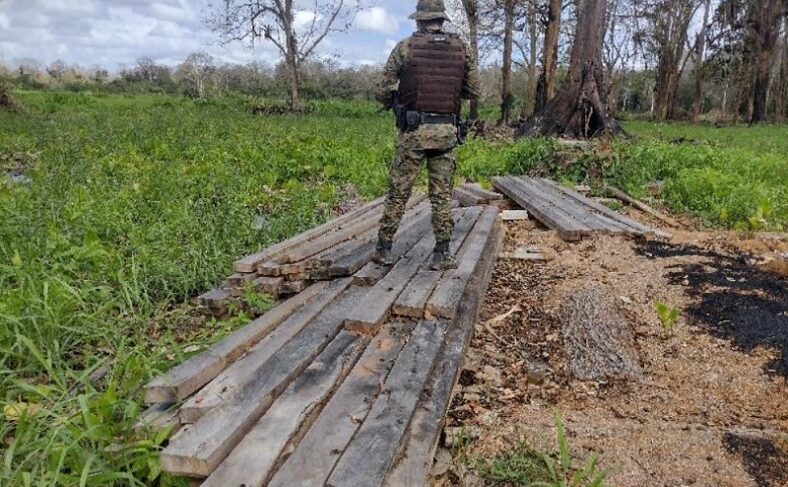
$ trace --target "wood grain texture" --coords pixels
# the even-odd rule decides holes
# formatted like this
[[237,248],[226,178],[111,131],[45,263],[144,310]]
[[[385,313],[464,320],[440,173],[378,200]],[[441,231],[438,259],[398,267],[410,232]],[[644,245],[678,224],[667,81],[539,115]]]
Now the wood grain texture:
[[384,391],[378,397],[368,415],[340,458],[326,484],[333,487],[347,486],[364,487],[378,486],[382,484],[399,448],[441,346],[447,323],[442,321],[423,321],[419,324],[397,360],[384,386]]
[[375,399],[379,395],[397,357],[404,346],[416,323],[408,321],[399,321],[385,325],[372,341],[356,365],[320,414],[315,422],[273,477],[269,487],[311,487],[324,485],[340,456],[366,417]]
[[246,273],[255,272],[260,263],[272,260],[282,252],[290,248],[318,237],[333,230],[337,227],[347,222],[361,217],[368,212],[373,211],[384,204],[385,198],[379,198],[366,204],[359,208],[319,226],[269,247],[261,250],[261,251],[243,258],[235,262],[233,266],[234,271]]
[[482,188],[479,184],[466,183],[461,186],[461,188],[467,191],[484,199],[486,203],[490,203],[494,201],[503,199],[503,195],[499,193]]
[[432,315],[450,319],[456,318],[458,308],[472,275],[475,273],[494,228],[498,221],[497,216],[499,210],[495,207],[486,207],[458,254],[458,268],[450,271],[445,272],[426,305],[426,311]]
[[485,198],[477,195],[463,188],[455,188],[453,191],[453,198],[457,200],[462,206],[468,207],[480,205],[485,203]]
[[402,443],[395,461],[384,484],[388,487],[415,486],[426,485],[433,460],[436,445],[443,428],[445,414],[448,409],[454,388],[457,382],[462,363],[468,348],[483,300],[495,266],[495,257],[500,249],[504,231],[496,227],[489,241],[479,265],[479,270],[472,278],[461,301],[458,317],[448,327],[444,341],[444,346],[427,383],[418,406],[411,420],[405,439]]
[[304,370],[275,402],[232,452],[206,480],[202,487],[224,487],[235,486],[258,487],[264,485],[276,468],[278,460],[292,440],[296,440],[299,430],[309,427],[315,412],[319,411],[356,362],[367,344],[366,340],[343,331],[334,339],[309,367]]
[[389,272],[390,267],[381,265],[374,262],[368,262],[363,268],[353,275],[353,284],[361,286],[373,286]]
[[[594,232],[601,233],[609,233],[612,231],[605,223],[601,221],[598,215],[590,211],[575,201],[534,179],[521,177],[516,179],[530,194],[542,200],[543,204],[549,206],[554,212],[561,213],[571,218],[580,222]],[[620,229],[617,233],[621,233]]]
[[162,403],[153,405],[141,414],[134,426],[135,437],[139,439],[153,439],[159,434],[164,431],[168,431],[168,436],[173,436],[180,430],[181,426],[178,415],[178,408],[173,404]]
[[556,212],[554,208],[544,203],[541,199],[529,194],[515,178],[507,177],[493,178],[494,187],[513,200],[524,209],[528,210],[532,215],[544,224],[557,232],[562,239],[569,241],[581,240],[582,236],[592,234],[591,229],[561,212]]
[[320,295],[293,314],[263,338],[242,358],[230,366],[181,406],[181,422],[188,424],[194,423],[234,395],[246,384],[255,377],[259,370],[289,341],[314,320],[344,292],[350,284],[349,279],[329,283]]
[[[175,437],[161,455],[161,464],[164,471],[177,475],[195,477],[207,477],[226,457],[263,415],[294,378],[298,376],[325,348],[341,332],[344,310],[355,303],[337,303],[333,312],[326,312],[289,341],[262,366],[257,369],[251,379],[229,400],[207,414],[190,429]],[[365,290],[357,288],[350,288],[347,294],[350,299],[362,299]]]
[[206,351],[185,361],[149,383],[144,388],[145,401],[149,403],[169,403],[181,401],[194,393],[217,376],[231,364],[297,311],[313,300],[327,289],[329,283],[319,283],[312,286],[299,295],[287,300],[259,318],[212,346]]

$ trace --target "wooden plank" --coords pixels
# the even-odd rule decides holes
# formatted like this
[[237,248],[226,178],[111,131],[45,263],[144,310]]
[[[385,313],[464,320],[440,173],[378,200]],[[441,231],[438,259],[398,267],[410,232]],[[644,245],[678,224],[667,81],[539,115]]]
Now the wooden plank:
[[328,283],[317,283],[300,294],[284,302],[257,319],[212,346],[206,351],[185,361],[168,372],[153,380],[144,387],[144,398],[147,403],[171,403],[181,401],[195,392],[216,377],[231,364],[297,311],[309,303],[328,288]]
[[683,227],[680,223],[646,204],[636,199],[619,189],[608,185],[605,188],[608,193],[617,198],[628,203],[636,208],[653,216],[667,224],[673,227]]
[[453,191],[453,198],[457,200],[461,205],[466,207],[475,206],[481,205],[485,203],[485,199],[479,196],[474,194],[467,190],[463,188],[455,188]]
[[294,281],[283,281],[280,287],[280,294],[288,295],[289,294],[296,294],[302,292],[308,285],[306,280],[298,280]]
[[155,404],[142,413],[134,426],[135,437],[142,439],[152,439],[164,431],[167,430],[170,437],[176,434],[180,430],[181,426],[178,416],[178,408],[173,404],[162,403]]
[[394,302],[434,249],[435,241],[434,237],[431,233],[426,236],[404,257],[400,260],[384,278],[371,288],[363,304],[349,311],[345,324],[346,328],[357,333],[368,334],[373,334],[377,332],[380,326],[388,317]]
[[364,422],[345,450],[325,485],[334,487],[347,486],[378,486],[382,484],[398,450],[416,407],[441,346],[447,323],[442,320],[432,322],[422,321],[417,327],[408,343],[398,358],[384,386],[384,393],[380,394]]
[[581,205],[576,201],[567,197],[561,193],[556,191],[552,188],[534,179],[521,177],[517,178],[528,191],[540,198],[556,210],[562,212],[571,218],[579,221],[593,232],[602,233],[623,233],[621,229],[610,229],[604,222],[600,221],[600,216]]
[[330,283],[322,294],[292,315],[273,330],[251,349],[248,354],[230,366],[204,387],[181,407],[181,422],[188,424],[195,423],[234,395],[255,377],[259,369],[269,360],[289,341],[298,334],[338,299],[350,284],[350,279]]
[[476,224],[472,232],[468,237],[458,255],[458,268],[450,271],[446,271],[426,304],[426,311],[432,315],[450,319],[454,319],[468,283],[475,272],[486,248],[491,234],[498,223],[497,217],[498,209],[494,207],[486,207]]
[[258,487],[264,485],[275,469],[279,460],[289,443],[297,438],[299,432],[308,429],[316,411],[320,410],[357,361],[368,341],[344,331],[338,335],[303,373],[297,377],[284,393],[275,402],[232,452],[206,480],[202,487],[220,487],[235,486]]
[[396,358],[404,346],[414,327],[414,322],[406,321],[386,324],[371,342],[364,354],[323,410],[309,430],[271,480],[269,487],[311,487],[324,485],[339,457],[366,417],[376,398],[380,393]]
[[392,313],[399,316],[409,317],[419,319],[424,318],[424,311],[426,303],[440,279],[442,272],[425,270],[420,270],[397,299],[392,309]]
[[493,183],[496,188],[512,199],[519,205],[530,212],[533,216],[546,225],[557,232],[562,239],[569,241],[581,240],[582,236],[590,234],[591,230],[580,222],[572,219],[562,213],[557,212],[539,198],[529,193],[523,187],[516,179],[509,177],[493,178]]
[[280,277],[271,278],[273,277],[260,277],[254,281],[254,288],[256,292],[274,295],[278,296],[280,287],[284,279]]
[[529,215],[528,211],[524,210],[505,210],[501,212],[501,221],[518,221],[525,220],[529,219]]
[[227,287],[232,288],[242,288],[246,286],[250,282],[254,281],[257,277],[256,273],[236,273],[226,279],[226,283]]
[[226,289],[214,289],[203,294],[198,297],[198,301],[204,306],[210,309],[217,309],[225,307],[231,296],[229,291]]
[[[404,290],[397,299],[393,308],[393,314],[411,317],[419,319],[423,317],[426,303],[443,274],[429,271],[420,271]],[[482,211],[482,207],[471,207],[464,211],[453,212],[460,217],[454,227],[450,247],[450,253],[455,256],[473,228]]]
[[482,188],[479,184],[466,183],[461,186],[461,188],[485,200],[488,204],[494,201],[500,200],[504,198],[502,194]]
[[261,364],[247,383],[235,396],[207,414],[191,429],[177,436],[161,454],[161,464],[164,471],[176,475],[194,477],[207,477],[224,459],[263,415],[273,402],[287,387],[325,348],[341,331],[345,310],[353,306],[365,296],[364,288],[352,288],[347,291],[349,302],[337,301],[330,311],[325,312],[279,350],[265,364]]
[[255,272],[259,264],[273,259],[282,252],[292,247],[303,243],[327,233],[348,222],[364,216],[365,214],[378,208],[384,203],[385,198],[379,198],[359,208],[337,218],[331,220],[319,226],[269,247],[263,249],[259,252],[245,257],[235,262],[232,269],[236,272]]
[[654,235],[656,230],[611,209],[599,202],[583,195],[578,192],[562,186],[555,182],[545,178],[540,179],[546,184],[587,206],[599,213],[609,218],[617,221],[631,228],[638,233],[646,235]]
[[389,266],[383,266],[374,262],[368,262],[363,268],[353,275],[353,284],[361,286],[372,286],[375,284],[389,272],[390,268]]
[[450,403],[453,391],[459,377],[459,372],[471,339],[481,305],[495,266],[495,258],[500,248],[504,233],[500,227],[496,227],[475,273],[464,294],[457,317],[448,328],[444,340],[444,345],[424,390],[421,400],[412,418],[405,439],[402,443],[398,454],[385,482],[386,487],[416,486],[426,485],[433,462],[435,447],[443,429],[444,417]]
[[[298,262],[318,254],[343,242],[351,239],[379,225],[379,221],[383,214],[384,208],[380,207],[366,214],[359,218],[349,221],[332,232],[326,234],[318,238],[287,250],[282,253],[278,256],[277,261],[284,264]],[[411,197],[406,206],[407,210],[419,204],[426,199],[426,195],[422,194],[418,194]]]

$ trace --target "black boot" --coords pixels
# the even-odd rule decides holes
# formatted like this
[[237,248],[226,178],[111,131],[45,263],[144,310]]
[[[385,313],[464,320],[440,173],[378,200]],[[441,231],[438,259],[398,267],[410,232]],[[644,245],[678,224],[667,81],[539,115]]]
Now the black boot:
[[444,271],[458,268],[457,262],[451,254],[449,247],[449,242],[438,242],[435,247],[432,260],[431,269],[435,271]]
[[379,240],[377,246],[376,252],[374,253],[372,258],[374,262],[380,265],[388,266],[392,265],[397,261],[397,257],[394,253],[392,249],[392,243],[383,240]]

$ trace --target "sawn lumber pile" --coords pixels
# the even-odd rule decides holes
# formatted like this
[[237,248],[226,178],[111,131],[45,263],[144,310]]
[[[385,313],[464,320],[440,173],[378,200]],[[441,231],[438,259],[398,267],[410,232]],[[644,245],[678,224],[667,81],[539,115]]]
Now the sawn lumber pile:
[[471,183],[465,183],[453,190],[453,198],[458,201],[461,206],[468,206],[489,205],[500,206],[504,201],[504,197],[502,194],[482,188],[479,184]]
[[[427,206],[416,199],[395,241],[394,249],[402,259],[389,268],[370,263],[370,238],[326,237],[349,225],[359,235],[375,231],[366,224],[379,218],[380,201],[371,203],[354,215],[285,242],[236,263],[235,271],[264,277],[274,268],[309,261],[304,269],[311,284],[242,329],[152,381],[145,388],[145,400],[152,405],[140,428],[154,431],[172,427],[175,433],[161,454],[162,469],[173,474],[203,480],[205,486],[380,486],[423,485],[431,468],[434,449],[489,278],[502,239],[498,207],[476,206],[452,210],[456,223],[451,246],[460,268],[442,273],[428,270],[434,242]],[[349,242],[350,250],[333,249],[341,258],[328,259],[326,251]],[[337,270],[339,263],[354,259],[362,261]],[[312,272],[327,280],[313,281]]]
[[665,237],[669,235],[657,229],[649,227],[618,213],[598,202],[546,178],[535,178],[506,176],[492,179],[493,186],[511,199],[541,222],[558,233],[561,238],[568,241],[575,241],[587,236],[598,233],[617,235],[648,237]]

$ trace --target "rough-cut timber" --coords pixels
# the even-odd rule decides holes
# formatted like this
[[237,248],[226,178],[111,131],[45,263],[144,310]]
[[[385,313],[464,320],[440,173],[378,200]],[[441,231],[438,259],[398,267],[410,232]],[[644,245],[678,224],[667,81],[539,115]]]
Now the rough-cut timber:
[[194,393],[221,373],[227,366],[231,364],[297,311],[327,290],[329,283],[317,283],[299,295],[291,298],[213,346],[209,350],[189,359],[144,386],[144,396],[147,403],[172,403],[180,401]]
[[381,265],[374,262],[368,262],[363,268],[353,275],[353,284],[361,286],[373,286],[389,272],[390,267]]
[[[443,274],[439,272],[432,272],[424,269],[411,281],[397,299],[393,308],[393,313],[398,315],[411,317],[419,319],[423,317],[426,303]],[[473,207],[457,212],[460,216],[454,228],[450,245],[450,253],[455,256],[472,230],[482,211],[482,207]]]
[[229,300],[231,297],[231,293],[225,289],[214,289],[198,297],[200,304],[217,314],[222,314],[226,311]]
[[486,207],[479,218],[473,230],[466,240],[458,255],[458,268],[445,273],[426,305],[426,311],[435,316],[451,319],[456,318],[459,305],[466,288],[472,276],[476,271],[497,221],[498,209],[494,207]]
[[174,404],[161,403],[152,405],[149,409],[142,413],[134,427],[135,437],[151,439],[167,429],[169,436],[175,435],[180,430],[181,426],[178,415],[178,410]]
[[262,486],[273,472],[280,457],[291,440],[298,432],[300,428],[308,427],[314,412],[321,407],[340,382],[344,379],[364,349],[367,341],[347,332],[341,332],[304,372],[300,375],[271,407],[263,417],[205,482],[202,487],[219,487],[236,486],[257,487]]
[[[279,350],[271,359],[257,369],[253,377],[235,396],[207,414],[189,430],[176,437],[161,454],[162,469],[167,472],[190,477],[207,477],[242,439],[295,377],[301,373],[341,330],[343,315],[338,306],[335,313],[328,313],[308,326]],[[363,294],[356,288],[348,291],[352,298],[359,299]]]
[[404,346],[413,328],[413,324],[409,322],[401,322],[384,326],[371,343],[354,368],[298,445],[294,452],[284,463],[270,482],[270,487],[308,487],[324,485],[341,454],[366,417],[375,399],[379,395],[396,358]]
[[572,241],[594,233],[603,233],[633,236],[658,236],[663,237],[668,234],[648,227],[613,211],[594,201],[547,179],[540,178],[502,177],[493,179],[493,184],[522,207],[527,210],[543,223],[556,231],[563,239]]
[[497,201],[503,199],[503,195],[499,193],[482,188],[479,184],[466,183],[461,186],[461,190],[462,189],[471,193],[483,199],[485,204],[492,204]]
[[374,210],[382,205],[386,198],[380,198],[344,215],[315,228],[260,251],[260,252],[247,256],[236,262],[233,267],[236,272],[249,273],[256,272],[257,266],[261,263],[272,259],[285,250],[313,239],[325,234],[348,222],[361,218],[367,213]]
[[495,266],[495,259],[503,239],[503,233],[497,225],[483,253],[478,272],[472,278],[461,301],[457,319],[448,327],[444,341],[443,348],[413,416],[405,439],[385,483],[386,487],[415,486],[426,485],[434,456],[435,447],[443,428],[444,416],[449,406],[453,390],[459,377],[459,371],[471,339],[481,305]]
[[379,395],[368,416],[342,455],[326,485],[334,487],[355,486],[361,487],[381,485],[396,455],[398,448],[412,417],[424,386],[440,349],[447,323],[443,321],[423,321],[418,326],[394,366],[384,386],[384,393]]
[[181,407],[181,421],[186,424],[194,423],[228,399],[232,397],[255,377],[259,369],[281,349],[319,316],[323,315],[325,308],[338,309],[338,305],[331,305],[338,299],[345,305],[350,304],[349,300],[340,298],[350,284],[349,278],[329,284],[322,294],[299,310],[261,340],[242,358],[227,368]]

